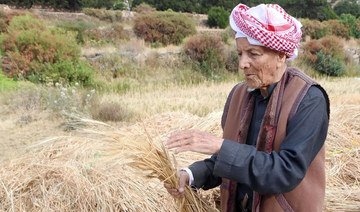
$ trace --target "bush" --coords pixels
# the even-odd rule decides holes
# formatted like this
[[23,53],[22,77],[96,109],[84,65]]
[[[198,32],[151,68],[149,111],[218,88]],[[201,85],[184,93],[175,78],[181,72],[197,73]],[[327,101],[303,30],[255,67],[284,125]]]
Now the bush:
[[345,56],[344,48],[345,42],[346,41],[342,38],[334,36],[325,36],[319,40],[322,46],[321,51],[326,54],[331,56],[340,61],[343,61]]
[[235,35],[235,33],[229,25],[228,27],[226,27],[224,31],[221,33],[222,41],[227,44],[229,44],[229,37],[232,41],[234,39]]
[[345,38],[345,39],[349,39],[350,37],[350,27],[347,25],[343,23],[339,20],[327,20],[329,21],[324,21],[323,23],[327,29],[327,33],[328,35],[332,35]]
[[239,57],[237,49],[234,48],[230,51],[228,51],[225,64],[226,70],[237,73],[239,70]]
[[334,36],[327,36],[317,40],[310,40],[303,46],[304,52],[301,56],[305,61],[310,63],[316,70],[322,73],[332,76],[341,76],[347,71],[343,62],[345,58],[344,47],[345,40],[341,38]]
[[122,11],[113,11],[102,9],[87,8],[83,8],[82,11],[84,13],[87,15],[95,17],[103,21],[112,22],[110,23],[121,21],[122,17]]
[[124,28],[121,24],[117,23],[114,23],[109,26],[105,28],[97,28],[87,29],[85,32],[87,39],[88,39],[92,41],[103,43],[115,43],[116,41],[123,40],[129,40],[130,38],[130,33],[124,29]]
[[[16,79],[30,79],[36,82],[46,83],[51,82],[57,82],[61,81],[66,83],[81,82],[84,84],[91,84],[92,74],[89,67],[79,62],[80,54],[80,49],[75,40],[73,34],[64,31],[59,29],[48,29],[45,23],[38,19],[34,18],[29,15],[14,17],[10,23],[7,33],[3,33],[1,37],[0,47],[10,61],[9,71],[8,75]],[[68,73],[70,70],[71,74]]]
[[71,22],[69,22],[56,25],[66,30],[67,31],[71,31],[76,32],[76,40],[78,44],[84,44],[85,42],[86,33],[85,32],[89,29],[95,28],[97,26],[95,25],[87,22],[81,21],[75,23]]
[[0,91],[2,91],[10,89],[16,88],[17,84],[17,82],[7,77],[1,73],[1,68],[0,70]]
[[150,5],[144,2],[140,4],[133,9],[133,11],[134,11],[138,13],[145,13],[143,14],[148,13],[154,12],[157,10]]
[[127,9],[127,8],[124,2],[122,1],[118,1],[118,2],[113,4],[112,9],[115,10],[123,10]]
[[328,55],[330,55],[340,61],[344,59],[345,55],[344,50],[344,39],[334,36],[327,36],[317,40],[311,40],[306,43],[303,47],[304,53],[302,57],[314,64],[316,63],[317,58],[316,54],[320,51]]
[[334,6],[334,12],[339,16],[341,16],[343,14],[350,14],[356,17],[360,17],[360,6],[356,1],[342,0]]
[[360,38],[360,20],[358,19],[356,19],[356,17],[350,14],[342,14],[340,17],[341,22],[348,25],[350,28],[350,30],[349,35],[355,38]]
[[92,107],[90,111],[91,111],[92,117],[94,119],[104,121],[123,121],[130,118],[131,114],[123,107],[118,103],[102,103],[96,107]]
[[229,24],[229,19],[230,13],[227,11],[222,7],[211,7],[209,11],[208,12],[208,20],[207,22],[210,27],[219,27],[223,29],[227,27]]
[[195,24],[188,18],[185,15],[177,13],[161,12],[152,13],[141,15],[135,18],[134,23],[134,31],[137,36],[144,39],[147,42],[152,43],[159,42],[165,45],[172,44],[177,45],[181,43],[184,38],[188,36],[196,33]]
[[2,10],[0,8],[0,33],[6,32],[7,30],[8,24],[7,17],[6,13]]
[[344,64],[341,62],[337,60],[330,55],[326,54],[321,51],[320,51],[316,54],[317,58],[316,65],[315,67],[317,71],[321,71],[320,72],[330,76],[341,76],[346,73],[346,68]]
[[302,26],[303,35],[307,35],[311,37],[313,39],[319,39],[327,35],[327,27],[321,22],[317,20],[302,19],[304,20],[302,20],[303,28]]
[[220,72],[224,66],[225,59],[223,56],[224,44],[221,40],[220,36],[199,35],[195,35],[188,40],[184,45],[184,50],[186,54],[190,56],[190,58],[198,62],[201,70],[205,72],[206,75],[211,76]]

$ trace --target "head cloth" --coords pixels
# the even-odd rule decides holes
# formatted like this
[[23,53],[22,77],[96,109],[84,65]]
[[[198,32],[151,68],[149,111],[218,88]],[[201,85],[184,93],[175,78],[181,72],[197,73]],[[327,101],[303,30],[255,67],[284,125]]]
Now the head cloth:
[[302,34],[301,30],[302,24],[293,17],[288,14],[277,4],[262,4],[251,8],[243,4],[238,4],[233,10],[230,16],[230,26],[236,33],[234,38],[246,37],[251,45],[255,45],[264,46],[277,51],[285,53],[289,61],[290,60],[295,59],[298,53],[297,49],[300,44]]

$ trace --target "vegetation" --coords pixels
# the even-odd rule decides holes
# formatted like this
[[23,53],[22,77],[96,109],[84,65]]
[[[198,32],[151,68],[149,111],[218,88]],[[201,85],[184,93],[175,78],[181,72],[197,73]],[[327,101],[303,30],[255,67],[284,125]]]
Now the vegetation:
[[183,14],[168,12],[156,12],[154,13],[144,14],[137,17],[134,21],[134,31],[137,36],[144,39],[146,42],[153,43],[159,42],[165,45],[172,44],[177,45],[181,43],[184,38],[188,36],[196,33],[195,25],[192,21]]
[[[154,7],[158,10],[166,11],[169,7],[175,11],[188,12],[203,13],[208,13],[211,7],[217,6],[218,7],[222,7],[229,12],[239,3],[245,4],[249,6],[253,6],[257,5],[261,3],[272,3],[262,0],[252,0],[248,1],[242,0],[239,2],[227,0],[216,1],[214,0],[209,0],[205,1],[201,0],[169,0],[165,1],[145,0],[133,0],[132,6],[134,7],[144,2]],[[305,0],[301,1],[295,0],[282,0],[275,3],[280,5],[290,14],[296,17],[308,18],[312,19],[323,20],[333,19],[337,18],[336,14],[329,5],[326,0]]]
[[[331,76],[341,76],[346,74],[346,67],[344,61],[345,61],[344,42],[345,42],[342,38],[334,36],[327,36],[317,40],[310,40],[303,46],[304,52],[301,56],[300,59],[305,61],[311,65],[317,71],[324,74]],[[347,61],[348,65],[351,65],[350,61]]]
[[122,12],[120,11],[113,11],[102,9],[87,8],[83,8],[82,11],[84,13],[87,15],[95,17],[101,20],[106,21],[113,23],[113,22],[117,22],[121,21],[122,16]]
[[188,40],[184,45],[184,50],[186,54],[190,56],[190,58],[198,62],[199,64],[199,68],[208,76],[212,77],[222,72],[224,67],[225,61],[226,60],[223,56],[224,48],[224,44],[219,36],[199,35],[195,35]]
[[360,5],[355,1],[346,0],[342,0],[334,6],[334,12],[339,16],[341,16],[341,14],[350,14],[356,17],[357,19],[360,15]]
[[208,20],[207,22],[210,27],[219,27],[223,29],[227,27],[229,24],[229,17],[230,13],[225,10],[224,8],[220,7],[211,7],[209,11],[208,12]]
[[78,10],[82,8],[90,7],[95,8],[117,9],[123,9],[125,6],[122,0],[64,0],[60,1],[54,0],[0,0],[0,4],[3,4],[14,5],[17,7],[26,8],[30,8],[34,5],[40,5],[44,7],[47,7],[59,9]]
[[[159,189],[159,180],[151,181],[132,171],[132,167],[124,166],[130,155],[141,156],[128,149],[121,141],[132,146],[137,142],[144,147],[149,147],[138,141],[149,141],[153,137],[158,145],[173,130],[195,128],[222,136],[219,122],[226,97],[233,86],[244,79],[238,68],[238,57],[234,41],[234,32],[228,27],[224,30],[200,29],[198,34],[172,45],[165,46],[158,42],[147,42],[134,36],[132,22],[122,18],[115,22],[107,18],[86,18],[78,21],[46,20],[46,25],[33,16],[0,14],[0,18],[5,25],[0,36],[0,59],[3,71],[0,75],[0,113],[1,125],[0,136],[2,140],[0,149],[2,186],[0,186],[1,211],[29,209],[36,211],[92,210],[163,211],[174,211],[179,210],[172,198],[160,199],[167,195],[166,189]],[[338,19],[322,21],[303,20],[306,38],[300,49],[300,57],[290,63],[313,75],[329,93],[333,109],[330,118],[335,123],[330,126],[327,141],[327,175],[329,192],[326,197],[328,203],[324,211],[356,211],[360,200],[355,194],[359,191],[359,141],[360,122],[359,65],[345,49],[359,49],[360,41],[356,37],[356,26],[349,15]],[[185,153],[186,161],[178,160],[180,168],[203,156],[192,155],[190,159]],[[91,74],[90,86],[81,86],[83,72]],[[14,71],[14,64],[29,67],[29,71],[19,73]],[[216,189],[202,196],[213,198],[219,196]],[[48,139],[38,145],[32,142],[59,135],[56,139]],[[141,11],[143,15],[156,14],[155,9]],[[42,83],[18,82],[19,78]],[[10,71],[16,73],[15,79],[8,78]],[[187,16],[198,17],[192,14],[182,14],[180,20]],[[167,8],[167,14],[179,14]],[[22,65],[20,58],[34,58],[25,61]],[[170,24],[167,32],[177,28]],[[79,127],[92,130],[76,131]],[[7,160],[13,156],[17,157],[15,161]],[[20,152],[26,147],[27,153]],[[226,1],[213,1],[218,4]],[[102,123],[90,119],[108,122]],[[156,149],[143,148],[149,151]]]
[[359,38],[360,34],[360,19],[357,19],[353,16],[349,14],[341,14],[340,19],[332,20],[328,20],[322,22],[315,20],[304,19],[301,21],[303,25],[302,29],[305,36],[309,36],[313,39],[319,39],[328,35],[332,35],[342,37],[348,39],[351,37]]
[[316,61],[316,67],[315,65],[316,70],[320,71],[320,72],[330,76],[341,76],[346,73],[346,68],[344,64],[340,61],[335,59],[335,58],[328,54],[323,53],[321,50],[320,51],[316,53],[317,60]]
[[11,79],[6,77],[5,75],[1,74],[1,68],[0,71],[0,91],[4,91],[18,87],[17,86],[17,82]]
[[5,56],[9,58],[10,63],[7,75],[19,80],[27,79],[33,82],[49,83],[62,82],[73,83],[77,82],[86,85],[90,85],[93,79],[91,67],[84,62],[80,61],[80,49],[71,33],[67,33],[59,29],[47,28],[45,23],[38,19],[34,18],[28,15],[17,16],[12,19],[9,25],[7,32],[2,34],[1,38],[0,47]]
[[360,19],[356,19],[356,17],[350,14],[342,14],[340,17],[341,22],[345,24],[350,27],[349,35],[356,38],[360,38]]

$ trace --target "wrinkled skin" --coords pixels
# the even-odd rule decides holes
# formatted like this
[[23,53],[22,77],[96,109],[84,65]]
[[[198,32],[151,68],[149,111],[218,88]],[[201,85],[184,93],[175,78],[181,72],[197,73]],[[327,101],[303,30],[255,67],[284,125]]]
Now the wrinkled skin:
[[[286,64],[285,62],[286,58],[285,54],[261,46],[251,45],[246,38],[236,38],[237,49],[239,56],[239,68],[244,72],[249,88],[260,89],[261,95],[265,97],[268,95],[268,87],[272,84],[279,81],[284,73],[286,68]],[[167,148],[174,149],[176,154],[181,152],[190,151],[211,155],[215,154],[219,152],[223,142],[223,139],[212,135],[209,133],[196,130],[185,130],[170,134],[168,140],[164,143]],[[172,188],[168,185],[164,184],[165,187],[170,194],[175,197],[178,198],[184,197],[184,186],[189,184],[189,177],[188,173],[184,171],[179,171],[179,188]]]
[[236,38],[237,49],[239,56],[239,68],[244,72],[249,88],[260,89],[262,95],[266,97],[268,92],[268,87],[272,84],[279,81],[284,73],[286,68],[286,64],[285,62],[286,58],[285,54],[266,48],[261,46],[251,45],[246,38]]

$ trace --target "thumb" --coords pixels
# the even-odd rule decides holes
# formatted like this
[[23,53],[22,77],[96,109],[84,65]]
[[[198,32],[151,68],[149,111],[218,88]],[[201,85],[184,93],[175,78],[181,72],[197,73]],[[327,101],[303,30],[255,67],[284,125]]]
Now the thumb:
[[181,171],[180,175],[179,184],[179,191],[180,193],[184,193],[184,188],[186,184],[187,182],[188,184],[188,181],[189,177],[187,172],[185,171]]

